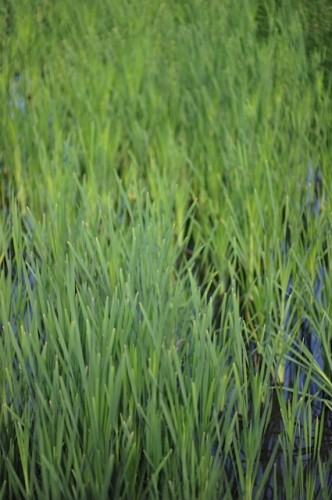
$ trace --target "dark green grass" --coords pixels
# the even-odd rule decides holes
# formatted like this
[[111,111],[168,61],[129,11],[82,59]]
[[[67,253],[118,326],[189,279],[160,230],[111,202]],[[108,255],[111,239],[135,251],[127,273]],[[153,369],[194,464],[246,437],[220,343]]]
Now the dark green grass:
[[323,1],[319,11],[307,2],[204,2],[79,2],[34,2],[13,0],[0,6],[1,53],[0,58],[0,203],[0,401],[0,498],[234,498],[328,498],[331,481],[331,281],[329,272],[330,252],[331,121],[329,4]]

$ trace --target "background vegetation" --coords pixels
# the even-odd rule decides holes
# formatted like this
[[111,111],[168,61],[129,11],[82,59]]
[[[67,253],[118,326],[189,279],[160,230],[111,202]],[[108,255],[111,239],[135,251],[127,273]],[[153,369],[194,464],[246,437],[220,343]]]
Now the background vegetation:
[[199,1],[52,1],[4,0],[0,7],[0,202],[0,394],[0,498],[269,498],[328,498],[332,483],[331,280],[328,269],[331,256],[331,124],[332,10],[329,1]]

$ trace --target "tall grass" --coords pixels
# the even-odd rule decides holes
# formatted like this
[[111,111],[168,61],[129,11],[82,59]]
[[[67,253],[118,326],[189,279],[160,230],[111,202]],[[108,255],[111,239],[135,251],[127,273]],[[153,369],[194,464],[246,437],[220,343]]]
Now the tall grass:
[[0,498],[328,498],[332,482],[331,443],[332,407],[330,239],[331,90],[329,78],[329,33],[325,23],[317,33],[318,15],[307,2],[199,2],[88,2],[11,0],[0,6],[1,51],[0,60],[0,173],[2,177],[0,224],[0,438]]

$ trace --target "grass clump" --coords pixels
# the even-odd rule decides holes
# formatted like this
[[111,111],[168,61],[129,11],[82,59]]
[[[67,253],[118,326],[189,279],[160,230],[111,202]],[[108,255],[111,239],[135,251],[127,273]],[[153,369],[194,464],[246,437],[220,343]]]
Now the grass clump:
[[[1,122],[0,131],[0,324],[0,434],[0,498],[328,498],[332,480],[331,447],[332,433],[330,264],[331,105],[328,27],[311,4],[250,0],[245,6],[228,1],[155,4],[143,1],[112,5],[104,0],[75,2],[35,3],[13,0],[0,7],[1,46],[0,65]],[[321,1],[328,19],[330,6]]]

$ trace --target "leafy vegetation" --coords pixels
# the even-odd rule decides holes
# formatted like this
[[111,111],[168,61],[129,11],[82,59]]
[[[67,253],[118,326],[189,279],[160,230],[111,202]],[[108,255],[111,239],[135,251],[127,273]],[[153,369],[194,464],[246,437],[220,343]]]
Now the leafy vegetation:
[[328,498],[332,483],[332,377],[331,240],[331,39],[329,2],[287,2],[175,1],[91,2],[7,0],[0,5],[0,176],[0,402],[0,498]]

